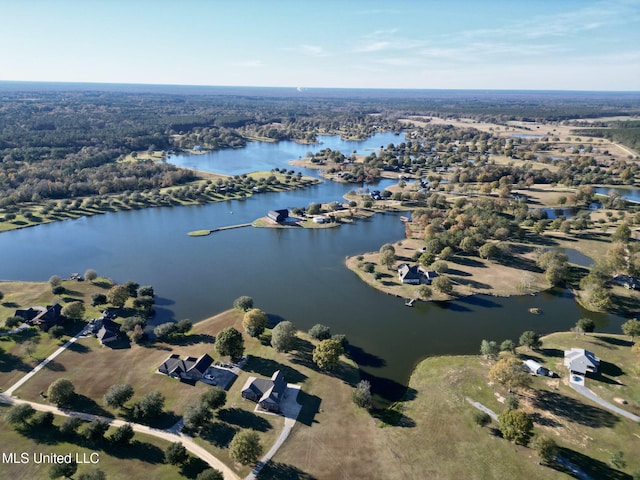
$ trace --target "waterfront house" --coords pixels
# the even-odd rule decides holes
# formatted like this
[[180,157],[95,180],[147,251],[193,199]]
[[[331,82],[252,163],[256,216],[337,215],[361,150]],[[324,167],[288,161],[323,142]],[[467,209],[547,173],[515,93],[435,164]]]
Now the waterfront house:
[[572,349],[564,351],[564,365],[568,367],[570,373],[574,373],[582,375],[586,375],[586,373],[593,373],[597,372],[601,360],[593,354],[593,353],[581,348],[572,348]]
[[278,413],[280,410],[280,404],[287,386],[282,373],[279,370],[273,373],[271,379],[264,379],[253,377],[248,378],[241,392],[242,397],[257,403],[263,409],[272,412]]
[[405,263],[398,266],[398,277],[401,283],[406,284],[421,284],[423,275],[419,266],[415,265],[411,266]]
[[288,209],[281,209],[279,210],[273,210],[269,211],[267,217],[277,223],[280,223],[284,221],[288,218],[288,213],[289,213]]
[[61,319],[61,313],[62,309],[61,305],[56,303],[55,305],[39,306],[30,307],[26,309],[19,309],[15,311],[15,316],[21,317],[28,325],[35,326],[46,332],[51,326],[58,324]]
[[115,322],[107,318],[104,318],[101,320],[102,324],[97,333],[96,336],[100,343],[103,345],[116,341],[118,338],[120,330],[120,326]]
[[173,378],[189,380],[199,380],[204,377],[213,362],[213,358],[206,353],[198,358],[188,356],[182,359],[176,354],[171,354],[158,368],[158,372],[169,376]]

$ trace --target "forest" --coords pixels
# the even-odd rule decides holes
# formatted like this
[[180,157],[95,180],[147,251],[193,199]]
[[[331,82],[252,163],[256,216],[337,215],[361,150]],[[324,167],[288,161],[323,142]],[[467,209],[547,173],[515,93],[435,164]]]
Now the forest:
[[[608,94],[524,92],[450,92],[366,90],[324,90],[302,94],[275,89],[226,89],[166,88],[60,84],[25,84],[4,82],[0,87],[0,208],[14,207],[29,202],[149,190],[186,183],[194,179],[194,174],[161,161],[131,160],[131,153],[146,151],[187,151],[196,147],[208,150],[239,148],[254,140],[273,141],[289,140],[312,144],[321,134],[337,134],[350,139],[363,139],[378,131],[401,131],[405,126],[397,120],[414,115],[433,115],[452,119],[460,116],[499,123],[515,119],[545,122],[567,119],[586,119],[601,116],[627,116],[640,114],[640,101],[632,94]],[[525,156],[526,142],[497,140],[475,131],[462,132],[441,127],[420,132],[421,146],[417,141],[404,152],[387,149],[382,159],[374,156],[346,176],[354,181],[375,177],[381,169],[402,167],[412,157],[411,164],[439,163],[444,166],[461,161],[469,155],[484,155],[493,152]],[[604,129],[590,129],[588,135],[605,137],[636,148],[640,142],[638,122],[617,122]],[[586,155],[579,155],[558,172],[537,174],[536,182],[570,181],[576,171],[595,167]],[[505,174],[512,174],[516,183],[528,179],[527,174],[510,169],[466,166],[460,180],[475,179],[481,174],[496,179]],[[477,150],[469,152],[451,148],[452,134],[457,141],[471,138]],[[431,155],[431,149],[447,144],[447,155]]]

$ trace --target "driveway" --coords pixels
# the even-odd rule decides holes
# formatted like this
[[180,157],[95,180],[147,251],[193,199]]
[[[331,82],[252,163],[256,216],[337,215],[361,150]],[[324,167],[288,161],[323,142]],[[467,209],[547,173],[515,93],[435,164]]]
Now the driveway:
[[604,408],[636,422],[640,422],[640,417],[602,399],[584,385],[584,380],[582,377],[571,375],[569,385],[576,391],[585,397]]

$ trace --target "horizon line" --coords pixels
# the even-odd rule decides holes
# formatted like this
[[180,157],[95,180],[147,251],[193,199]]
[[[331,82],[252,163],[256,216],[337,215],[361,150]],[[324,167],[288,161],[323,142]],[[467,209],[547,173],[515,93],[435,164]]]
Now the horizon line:
[[24,84],[65,85],[72,86],[88,86],[97,87],[102,86],[143,87],[160,88],[164,87],[179,88],[187,88],[258,89],[291,90],[301,93],[316,91],[383,91],[406,92],[486,92],[490,93],[509,92],[554,93],[607,93],[630,94],[640,94],[640,90],[599,90],[577,89],[542,89],[520,88],[443,88],[395,87],[352,87],[294,86],[246,85],[226,85],[182,84],[145,83],[125,82],[70,81],[46,80],[8,80],[0,79],[0,85],[7,84]]

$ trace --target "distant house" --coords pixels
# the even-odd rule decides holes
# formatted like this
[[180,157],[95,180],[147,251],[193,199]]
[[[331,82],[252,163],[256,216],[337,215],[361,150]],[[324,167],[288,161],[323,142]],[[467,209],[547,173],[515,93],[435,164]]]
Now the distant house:
[[279,223],[285,221],[288,217],[289,212],[288,209],[283,209],[279,210],[273,210],[269,211],[267,217],[277,223]]
[[175,378],[190,380],[197,380],[202,379],[213,362],[212,357],[205,353],[198,358],[192,357],[187,357],[182,360],[178,354],[171,354],[158,368],[158,372],[169,376]]
[[29,307],[28,309],[19,309],[15,311],[15,316],[21,317],[29,325],[38,327],[42,330],[47,331],[52,326],[56,324],[60,321],[62,308],[60,304],[56,304],[54,305]]
[[319,224],[323,224],[326,222],[326,218],[323,216],[316,216],[312,218],[313,222]]
[[582,375],[589,373],[593,373],[597,372],[601,360],[591,352],[584,349],[576,348],[572,348],[572,349],[564,351],[564,365],[567,366],[570,372]]
[[423,276],[420,266],[416,265],[411,266],[405,263],[406,264],[401,264],[398,268],[398,277],[402,284],[421,284]]
[[628,289],[632,289],[636,290],[640,289],[640,280],[628,275],[618,274],[613,277],[611,281],[614,285],[622,286]]
[[96,334],[97,338],[103,346],[104,345],[115,341],[118,339],[120,331],[120,326],[115,322],[107,318],[103,318],[101,326]]
[[278,370],[272,375],[271,379],[262,379],[254,377],[249,377],[246,382],[241,392],[242,397],[257,403],[262,409],[276,413],[280,411],[280,404],[287,386],[282,373]]
[[370,195],[373,200],[380,200],[382,199],[381,192],[378,190],[373,190]]

